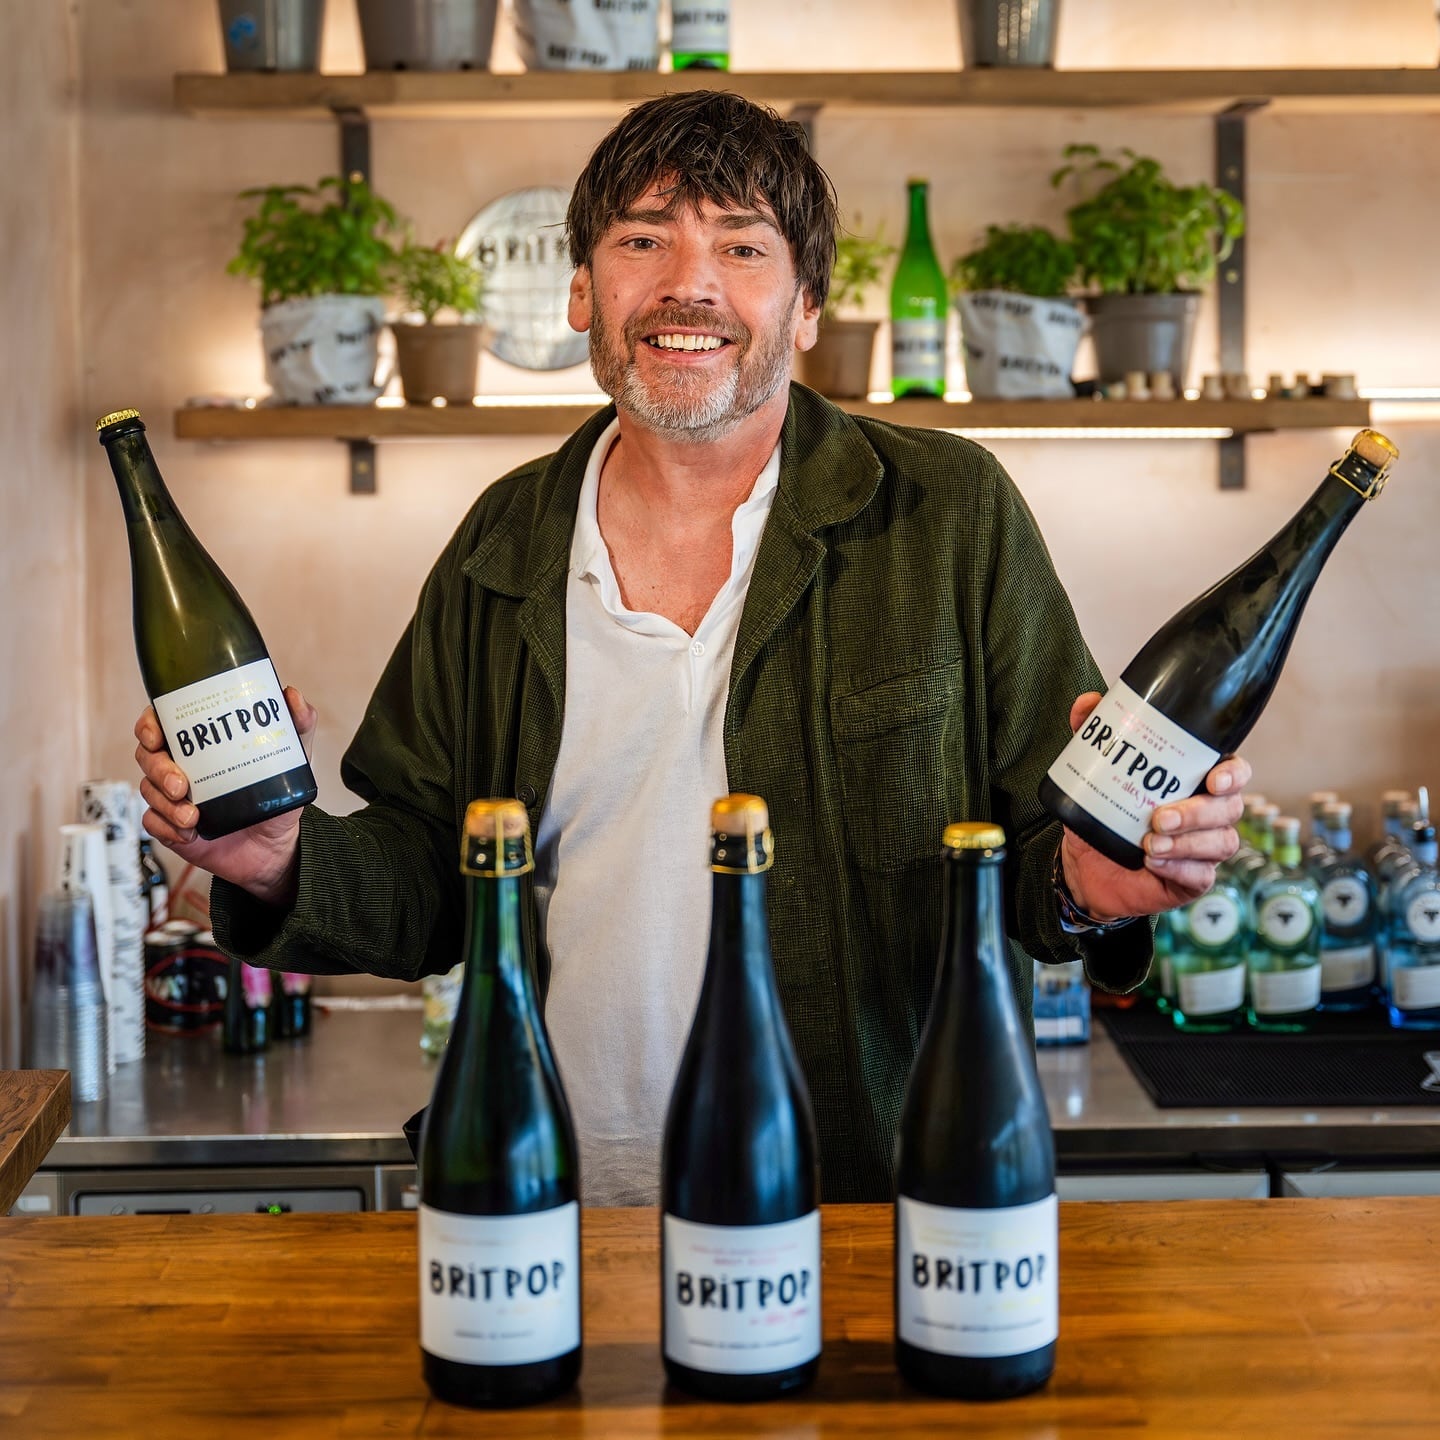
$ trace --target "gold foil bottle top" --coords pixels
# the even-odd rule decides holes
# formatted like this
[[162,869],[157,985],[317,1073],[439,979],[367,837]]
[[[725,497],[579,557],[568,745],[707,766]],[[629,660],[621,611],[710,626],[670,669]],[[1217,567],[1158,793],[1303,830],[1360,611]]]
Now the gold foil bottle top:
[[712,842],[710,869],[723,874],[754,874],[769,869],[773,862],[773,836],[769,826],[768,804],[760,797],[742,793],[733,793],[717,800],[712,806],[711,819]]
[[460,868],[464,874],[493,878],[501,878],[523,874],[533,870],[528,814],[524,805],[517,799],[500,798],[473,800],[466,809]]
[[946,850],[993,850],[1002,848],[1005,844],[1005,834],[1003,828],[991,822],[955,822],[946,826],[942,839]]
[[97,433],[109,426],[123,421],[140,419],[140,412],[132,407],[111,412],[101,417],[95,422]]
[[1356,433],[1346,454],[1331,467],[1331,473],[1367,500],[1374,498],[1384,487],[1388,480],[1393,463],[1399,458],[1398,448],[1386,437],[1375,430],[1366,428]]

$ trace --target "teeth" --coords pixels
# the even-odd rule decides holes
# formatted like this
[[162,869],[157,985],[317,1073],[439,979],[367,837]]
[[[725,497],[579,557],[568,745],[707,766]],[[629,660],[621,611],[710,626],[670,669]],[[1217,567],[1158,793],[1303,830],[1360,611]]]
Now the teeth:
[[723,338],[715,336],[703,336],[691,334],[667,334],[651,337],[648,343],[658,348],[688,351],[708,351],[718,349],[725,343]]

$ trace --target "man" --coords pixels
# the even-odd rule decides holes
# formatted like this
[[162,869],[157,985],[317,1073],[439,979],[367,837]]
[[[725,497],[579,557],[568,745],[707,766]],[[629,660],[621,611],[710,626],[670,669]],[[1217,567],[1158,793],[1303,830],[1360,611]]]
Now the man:
[[[954,436],[850,417],[789,380],[794,351],[813,345],[834,252],[834,194],[795,126],[733,95],[692,92],[634,108],[593,153],[570,202],[571,324],[590,334],[593,371],[617,405],[591,419],[555,454],[522,467],[484,491],[434,568],[343,763],[343,778],[368,804],[345,818],[310,809],[207,844],[150,710],[136,726],[152,835],[213,874],[214,931],[225,950],[277,968],[418,978],[455,962],[464,920],[456,854],[464,806],[474,796],[518,795],[533,817],[547,1024],[575,1113],[588,1202],[653,1201],[665,1104],[700,983],[709,917],[704,827],[712,798],[731,789],[765,796],[777,841],[770,920],[779,985],[816,1109],[827,1200],[887,1197],[895,1120],[935,971],[940,907],[940,831],[950,819],[994,817],[1008,832],[1010,930],[1026,951],[1048,961],[1084,955],[1095,983],[1125,991],[1142,981],[1151,953],[1146,916],[1202,894],[1230,852],[1247,765],[1231,758],[1212,771],[1208,793],[1158,810],[1145,871],[1125,872],[1050,820],[1035,799],[1039,779],[1095,700],[1099,678],[1029,513],[995,459]],[[302,733],[313,731],[314,711],[288,691]],[[1016,952],[1017,990],[1029,1000],[1028,963]]]

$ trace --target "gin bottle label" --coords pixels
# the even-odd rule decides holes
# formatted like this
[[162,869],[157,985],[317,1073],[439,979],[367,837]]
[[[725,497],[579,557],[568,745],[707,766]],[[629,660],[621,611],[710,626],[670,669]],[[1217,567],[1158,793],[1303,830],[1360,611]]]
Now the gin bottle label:
[[892,374],[897,379],[931,382],[943,381],[945,374],[945,318],[892,319]]

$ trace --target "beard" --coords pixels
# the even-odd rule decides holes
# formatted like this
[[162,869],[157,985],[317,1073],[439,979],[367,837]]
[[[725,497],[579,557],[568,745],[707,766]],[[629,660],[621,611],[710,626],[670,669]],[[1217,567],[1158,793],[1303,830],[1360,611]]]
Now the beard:
[[[789,379],[793,339],[786,319],[757,334],[734,320],[717,324],[716,312],[704,307],[664,306],[625,324],[618,343],[598,304],[593,311],[590,333],[590,361],[597,382],[621,410],[649,430],[686,443],[704,443],[723,438],[774,396]],[[668,328],[699,330],[720,335],[730,342],[726,349],[728,363],[718,375],[709,370],[676,368],[669,376],[646,379],[633,359],[637,345],[646,344],[643,335]]]

